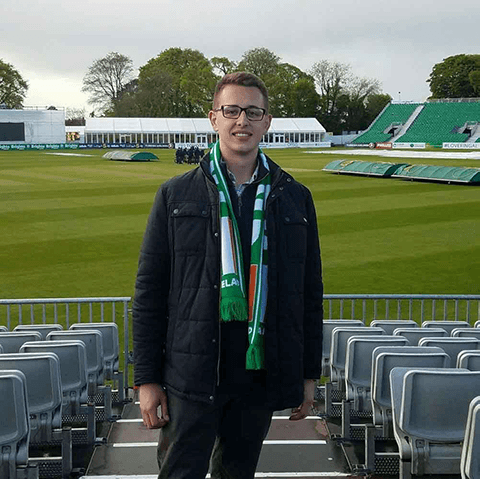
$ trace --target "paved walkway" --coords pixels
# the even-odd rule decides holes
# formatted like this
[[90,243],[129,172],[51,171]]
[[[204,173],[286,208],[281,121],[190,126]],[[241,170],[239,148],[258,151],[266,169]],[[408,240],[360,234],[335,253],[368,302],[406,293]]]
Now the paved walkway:
[[[289,411],[275,413],[269,433],[264,443],[257,470],[256,477],[275,478],[323,478],[352,477],[347,470],[347,465],[341,449],[328,440],[328,433],[323,421],[316,416],[311,416],[302,421],[292,422],[288,420]],[[156,479],[158,471],[156,460],[156,448],[159,430],[148,430],[142,425],[138,403],[133,402],[125,407],[121,420],[113,424],[109,432],[107,444],[96,448],[84,479]]]

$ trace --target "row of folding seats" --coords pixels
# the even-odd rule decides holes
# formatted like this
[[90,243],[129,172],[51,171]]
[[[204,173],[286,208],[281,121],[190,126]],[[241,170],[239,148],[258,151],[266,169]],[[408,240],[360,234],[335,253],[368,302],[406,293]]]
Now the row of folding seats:
[[[10,332],[0,332],[0,344],[3,350],[0,356],[0,370],[21,370],[25,376],[29,415],[29,443],[31,447],[50,445],[60,442],[62,446],[61,458],[56,458],[60,464],[62,477],[67,477],[72,467],[72,431],[67,434],[66,424],[84,423],[87,427],[74,428],[78,444],[96,444],[103,439],[96,437],[96,420],[117,418],[112,413],[112,398],[110,386],[104,386],[105,376],[114,379],[119,376],[119,390],[123,392],[123,376],[118,370],[118,332],[114,323],[91,323],[72,326],[70,331],[63,331],[59,325],[23,325]],[[40,466],[41,476],[45,465],[45,460],[37,461]],[[94,405],[95,395],[101,396],[101,401]],[[107,356],[103,354],[103,344],[106,344]]]
[[[454,366],[476,368],[480,362],[479,340],[475,330],[467,323],[460,325],[464,328],[469,328],[472,337],[457,335],[449,337],[447,331],[443,329],[443,336],[436,338],[423,338],[417,347],[418,336],[412,346],[408,346],[408,340],[398,334],[386,335],[384,330],[379,334],[374,323],[372,328],[366,328],[357,324],[348,329],[342,321],[342,327],[333,326],[326,320],[327,334],[331,335],[330,351],[331,375],[338,389],[347,389],[342,402],[342,441],[351,437],[351,410],[365,412],[373,411],[373,425],[367,426],[363,438],[366,442],[365,468],[370,471],[375,470],[376,459],[375,450],[375,440],[392,436],[392,407],[390,403],[390,393],[389,374],[394,366],[446,368]],[[332,388],[332,383],[327,383],[325,397],[327,418],[332,409],[328,407],[329,395],[328,390]],[[412,331],[416,328],[425,332],[430,329],[427,324],[422,328],[408,323],[408,328],[401,328],[407,331]],[[459,331],[456,322],[449,327],[450,332]],[[398,326],[388,322],[388,327]],[[403,468],[404,478],[408,468]],[[430,331],[437,334],[436,327]],[[461,351],[466,348],[474,351]],[[344,371],[342,375],[342,358]]]
[[460,465],[462,479],[480,479],[480,396],[478,396],[470,402],[468,413]]

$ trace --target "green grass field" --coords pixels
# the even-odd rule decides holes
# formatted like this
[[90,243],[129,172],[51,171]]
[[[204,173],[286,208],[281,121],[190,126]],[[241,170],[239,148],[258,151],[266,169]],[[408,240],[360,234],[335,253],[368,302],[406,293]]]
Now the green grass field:
[[[0,152],[0,298],[132,296],[139,249],[148,214],[158,186],[168,178],[188,170],[191,166],[174,164],[172,151],[161,149],[159,162],[134,163],[110,161],[102,158],[103,151],[84,151],[85,156],[62,156],[46,152]],[[413,293],[478,294],[480,274],[480,187],[438,184],[328,174],[320,170],[329,162],[344,157],[339,149],[333,154],[307,154],[302,150],[269,150],[270,156],[312,190],[317,210],[322,251],[325,288],[327,293]],[[454,160],[422,160],[420,163],[480,167],[479,160]],[[367,157],[363,160],[382,161],[378,156]]]

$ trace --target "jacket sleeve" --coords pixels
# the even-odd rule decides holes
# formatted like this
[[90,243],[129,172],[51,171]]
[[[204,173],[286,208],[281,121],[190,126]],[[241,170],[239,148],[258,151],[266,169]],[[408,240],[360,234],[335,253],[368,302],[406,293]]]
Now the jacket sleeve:
[[168,321],[168,295],[170,287],[170,251],[168,235],[168,216],[165,196],[167,191],[164,184],[157,193],[148,221],[140,253],[133,305],[133,335],[135,386],[147,383],[162,383],[162,367],[163,353]]
[[307,201],[308,222],[309,226],[308,231],[307,256],[305,285],[304,350],[304,379],[319,379],[321,375],[322,343],[323,341],[323,286],[321,266],[320,248],[316,213],[312,197],[309,191]]

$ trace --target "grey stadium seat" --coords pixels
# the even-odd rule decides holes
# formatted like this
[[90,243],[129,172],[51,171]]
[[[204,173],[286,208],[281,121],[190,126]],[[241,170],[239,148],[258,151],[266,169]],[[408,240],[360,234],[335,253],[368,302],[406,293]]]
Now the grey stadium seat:
[[0,325],[0,332],[8,332],[8,328],[7,327],[2,325],[1,327]]
[[29,441],[29,420],[26,387],[26,379],[24,374],[18,370],[12,370],[6,371],[0,370],[0,408],[2,412],[2,419],[0,422],[0,449],[2,452],[0,455],[0,477],[11,479],[38,479],[38,468],[34,467],[29,467],[28,459]]
[[379,327],[383,329],[387,335],[392,335],[396,328],[419,328],[418,324],[412,320],[375,320],[370,323],[370,327]]
[[66,331],[60,331],[49,333],[47,337],[47,341],[64,341],[79,340],[85,342],[87,357],[87,373],[89,385],[89,395],[93,395],[97,393],[98,387],[104,383],[103,362],[103,340],[100,332],[93,330],[84,330],[80,331],[68,330]]
[[70,341],[52,341],[30,342],[26,343],[21,347],[20,352],[25,353],[31,353],[50,352],[56,354],[60,360],[61,380],[63,396],[63,402],[62,415],[76,415],[79,413],[80,405],[88,402],[88,386],[87,369],[86,348],[84,342],[76,340]]
[[480,328],[456,328],[451,331],[451,337],[471,337],[480,338]]
[[400,336],[382,335],[373,337],[365,336],[355,336],[350,338],[347,343],[347,348],[345,366],[346,399],[353,402],[353,409],[357,411],[372,411],[371,400],[371,394],[372,358],[373,352],[377,347],[384,346],[408,346],[408,340]]
[[32,331],[28,333],[24,332],[0,332],[0,344],[3,348],[4,353],[15,353],[19,352],[20,348],[25,342],[32,341],[41,341],[42,337],[40,333]]
[[359,320],[340,320],[323,320],[323,335],[322,358],[322,376],[326,376],[330,377],[330,354],[331,338],[333,329],[337,327],[360,327],[364,326],[363,322]]
[[433,337],[431,338],[424,338],[418,342],[420,346],[434,346],[442,348],[451,358],[451,367],[455,367],[457,362],[457,358],[460,352],[464,350],[469,350],[480,349],[480,339],[465,337],[460,338],[446,337],[437,338]]
[[462,479],[480,479],[480,396],[478,396],[470,402],[465,432],[465,436],[462,448],[461,463],[461,471]]
[[422,324],[422,328],[431,328],[429,327],[437,328],[441,328],[446,330],[450,336],[452,330],[456,328],[471,328],[471,326],[468,322],[464,321],[447,321],[449,320],[441,321],[436,321],[432,320],[430,321],[424,321]]
[[21,325],[17,325],[14,329],[14,331],[19,332],[28,332],[35,331],[40,333],[42,337],[42,340],[45,340],[49,332],[63,330],[63,326],[59,324],[23,324]]
[[451,475],[460,474],[461,443],[464,437],[469,405],[471,400],[480,394],[480,373],[459,369],[430,369],[394,368],[390,376],[392,399],[394,432],[400,455],[400,479],[407,479],[413,475],[436,474]]
[[330,355],[331,381],[338,383],[339,389],[344,389],[345,368],[346,352],[348,339],[354,336],[361,336],[365,335],[372,336],[385,335],[384,331],[380,328],[359,327],[351,328],[339,327],[332,330],[332,335]]
[[457,368],[462,368],[467,369],[473,371],[480,371],[480,350],[465,350],[458,354],[457,361]]
[[418,344],[420,340],[425,337],[446,337],[450,335],[445,329],[437,328],[398,328],[394,330],[393,335],[400,335],[407,338],[409,340],[410,344],[414,346]]

